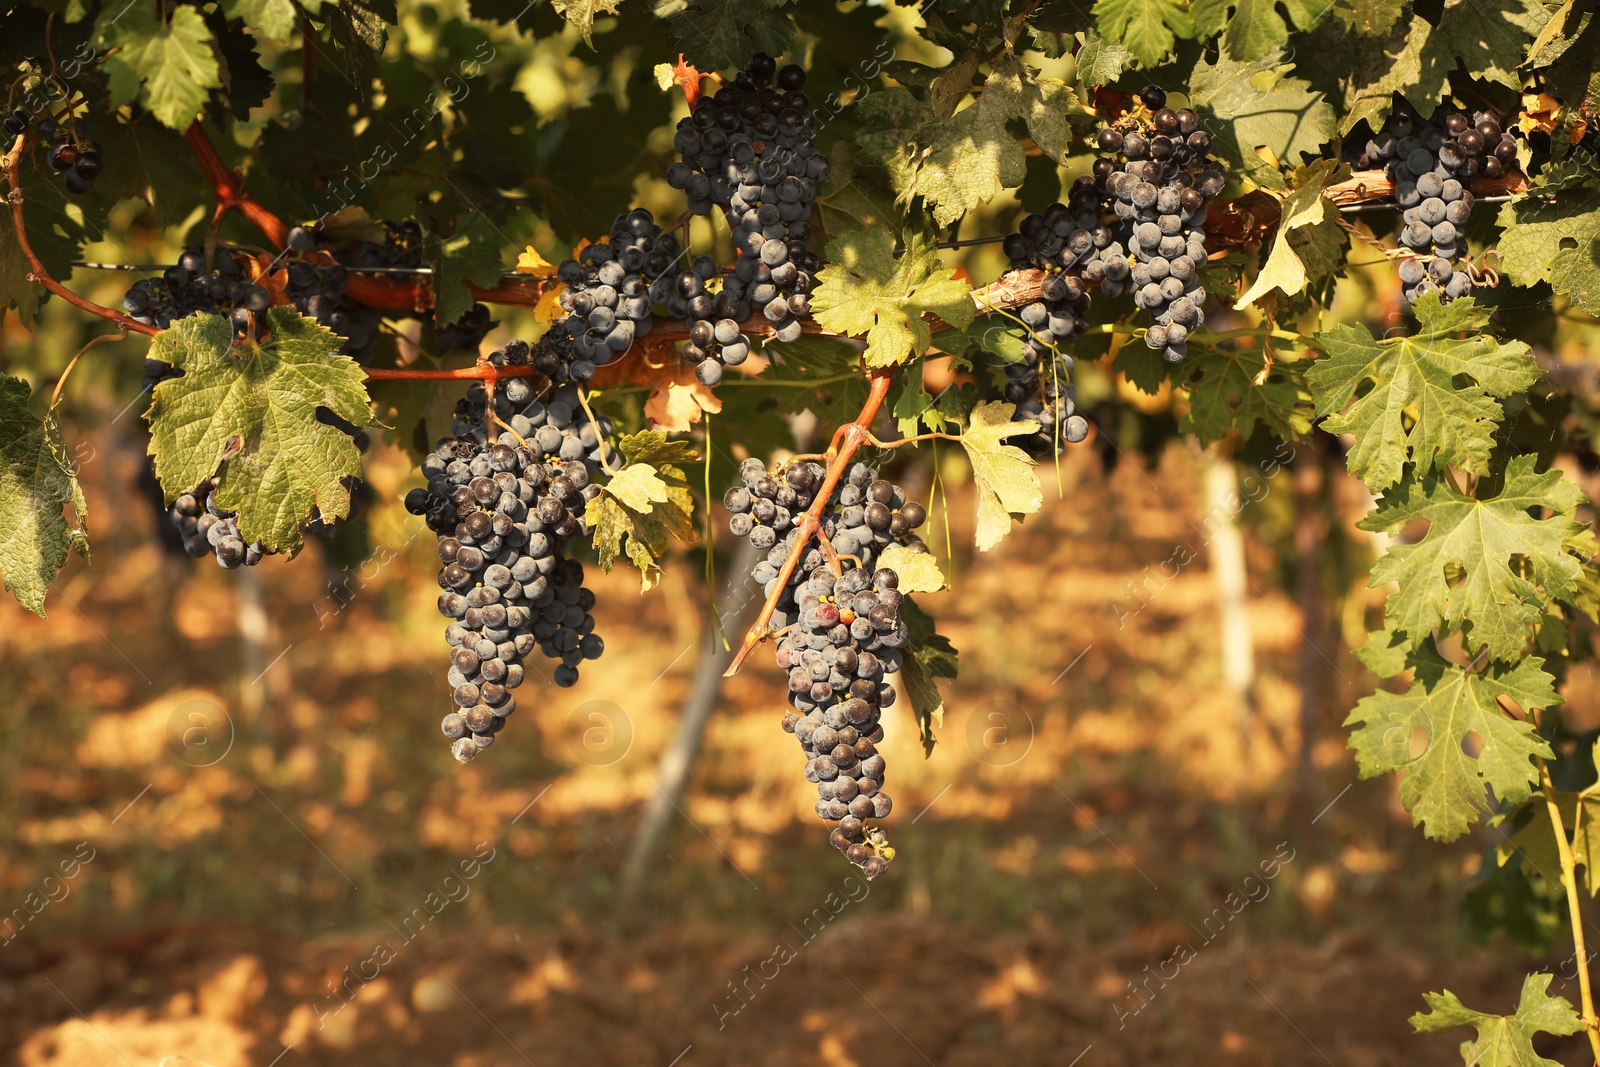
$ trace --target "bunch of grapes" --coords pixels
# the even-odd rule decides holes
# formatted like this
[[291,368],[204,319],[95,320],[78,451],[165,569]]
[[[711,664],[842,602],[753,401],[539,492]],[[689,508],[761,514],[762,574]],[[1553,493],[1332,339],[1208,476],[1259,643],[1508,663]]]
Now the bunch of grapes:
[[1114,244],[1112,228],[1101,222],[1100,198],[1093,184],[1076,185],[1067,205],[1054,204],[1043,214],[1025,216],[1017,232],[1008,236],[1003,246],[1013,269],[1035,268],[1046,272],[1040,283],[1040,299],[1017,309],[1026,330],[1022,362],[1007,364],[1004,398],[1017,406],[1013,419],[1036,419],[1040,427],[1037,433],[1007,439],[1035,455],[1049,455],[1061,441],[1076,443],[1087,437],[1088,423],[1077,411],[1070,376],[1075,360],[1061,349],[1086,331],[1090,300],[1078,275],[1067,271],[1084,261],[1091,261]]
[[781,341],[794,341],[802,334],[797,316],[810,312],[809,292],[822,261],[806,246],[811,234],[809,221],[819,182],[829,175],[829,161],[816,151],[810,102],[803,90],[806,72],[794,63],[778,70],[772,57],[757,53],[749,66],[712,96],[701,97],[678,127],[674,143],[683,158],[668,168],[667,181],[687,193],[690,211],[703,215],[720,205],[733,231],[738,259],[716,295],[706,286],[719,272],[710,261],[680,275],[674,313],[688,322],[692,336],[687,355],[697,361],[697,377],[708,385],[720,380],[722,365],[736,365],[748,352],[748,340],[735,326],[758,309]]
[[130,287],[121,302],[125,312],[136,321],[166,329],[175,321],[199,313],[222,313],[230,316],[237,334],[242,334],[253,317],[258,317],[267,311],[271,300],[266,289],[252,282],[245,272],[244,262],[229,251],[220,249],[215,254],[213,267],[207,270],[203,248],[194,245],[185,251],[176,265],[166,268],[161,276],[141,279]]
[[[384,224],[387,239],[382,243],[362,240],[350,245],[336,245],[317,227],[295,226],[287,234],[285,255],[291,257],[287,269],[286,296],[293,307],[346,339],[339,350],[364,366],[370,361],[382,314],[346,295],[351,269],[390,267],[418,267],[422,261],[422,230],[414,220]],[[440,341],[467,347],[475,346],[493,325],[487,307],[475,304],[464,320],[458,336],[448,334]]]
[[[913,532],[927,518],[925,509],[863,463],[848,466],[822,514],[822,530],[837,556],[838,574],[820,545],[808,546],[786,588],[779,593],[770,626],[781,631],[776,663],[789,673],[791,710],[784,715],[783,729],[796,735],[807,757],[805,776],[818,787],[817,815],[836,824],[829,840],[871,879],[882,873],[893,853],[881,831],[869,821],[887,818],[893,804],[883,791],[885,763],[876,746],[882,741],[881,710],[893,704],[897,693],[883,678],[899,668],[909,635],[901,617],[897,575],[889,569],[873,569],[873,562],[890,542],[926,550]],[[793,465],[780,478],[769,474],[759,459],[744,462],[740,482],[724,495],[732,532],[767,552],[753,573],[771,597],[783,562],[793,547],[799,517],[811,507],[824,484],[825,468],[810,460]]]
[[498,320],[493,320],[488,306],[475,302],[457,321],[447,324],[439,324],[435,319],[431,319],[434,342],[442,349],[462,348],[476,349],[491,329],[498,324]]
[[[99,143],[88,138],[86,125],[82,119],[74,117],[62,123],[47,119],[39,123],[38,130],[41,139],[49,145],[47,161],[53,172],[63,175],[63,183],[70,194],[80,195],[89,192],[104,167]],[[26,128],[25,111],[19,109],[8,115],[7,128],[20,135]],[[21,129],[15,129],[12,120],[21,119]]]
[[1451,105],[1441,105],[1427,121],[1410,110],[1393,112],[1380,132],[1368,142],[1356,162],[1363,167],[1381,166],[1394,188],[1395,201],[1403,213],[1398,242],[1418,255],[1400,260],[1398,267],[1404,305],[1409,306],[1426,292],[1438,292],[1444,302],[1468,295],[1474,286],[1471,274],[1454,266],[1465,250],[1465,233],[1475,202],[1469,186],[1480,177],[1499,178],[1516,157],[1516,141],[1501,128],[1493,113],[1481,111],[1471,115]]
[[[547,403],[528,397],[520,405],[501,392],[492,407],[515,431],[490,442],[487,397],[481,384],[475,384],[459,407],[453,437],[442,438],[421,465],[428,487],[410,491],[404,504],[438,534],[440,613],[451,620],[445,634],[452,651],[448,678],[455,708],[440,723],[456,759],[465,762],[491,743],[517,705],[511,692],[521,684],[535,648],[557,663],[552,679],[563,688],[576,684],[580,662],[600,656],[604,641],[594,633],[594,594],[584,587],[582,563],[564,556],[569,540],[588,533],[583,512],[599,488],[590,484],[609,422],[589,423],[572,385],[561,386]],[[499,366],[512,362],[503,349],[490,357]],[[528,345],[515,341],[515,353],[526,361]]]
[[[1227,179],[1221,164],[1208,158],[1212,139],[1193,110],[1166,108],[1166,93],[1152,85],[1139,94],[1145,108],[1098,132],[1098,148],[1114,155],[1097,160],[1093,174],[1099,188],[1108,194],[1129,265],[1126,279],[1114,278],[1116,291],[1132,289],[1137,307],[1150,311],[1155,321],[1144,337],[1149,348],[1161,350],[1166,361],[1179,362],[1187,355],[1187,333],[1203,323],[1206,294],[1197,277],[1206,260],[1204,224],[1208,202],[1221,191]],[[1111,279],[1114,254],[1102,269]]]
[[238,513],[217,508],[212,495],[221,478],[213,476],[192,492],[180,495],[169,509],[170,521],[181,537],[185,551],[192,557],[198,558],[209,553],[214,554],[218,564],[229,570],[242,566],[254,566],[268,553],[260,540],[246,544],[239,533]]
[[615,218],[608,239],[585,246],[576,258],[561,262],[556,275],[567,287],[560,295],[561,305],[568,313],[549,334],[559,361],[551,369],[550,378],[585,383],[593,379],[596,369],[617,359],[653,328],[653,305],[668,302],[673,268],[683,251],[677,235],[663,232],[647,209],[639,208]]

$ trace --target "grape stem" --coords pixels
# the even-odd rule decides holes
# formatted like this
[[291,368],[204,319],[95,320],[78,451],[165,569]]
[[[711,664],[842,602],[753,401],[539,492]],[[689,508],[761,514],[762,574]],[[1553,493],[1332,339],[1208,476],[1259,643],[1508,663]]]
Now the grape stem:
[[84,344],[67,365],[61,374],[53,390],[49,406],[53,410],[60,397],[68,377],[86,352],[97,345],[110,341],[126,339],[128,331],[119,326],[117,332],[94,337]]
[[[769,624],[777,604],[812,537],[821,535],[821,517],[846,468],[861,446],[874,440],[869,429],[887,396],[893,378],[887,369],[868,369],[870,390],[861,410],[854,420],[841,426],[835,433],[825,456],[828,460],[828,467],[811,506],[796,525],[795,539],[766,600],[723,677],[730,677],[737,673],[745,659],[762,641],[771,636]],[[830,562],[836,563],[838,558],[835,554]]]
[[[1577,882],[1576,863],[1567,835],[1553,782],[1546,761],[1537,756],[1541,785],[1558,851],[1573,937],[1579,982],[1582,1023],[1596,1061],[1600,1063],[1600,1019],[1596,1013],[1591,985]],[[1583,808],[1578,805],[1574,820],[1581,820]]]
[[123,313],[97,304],[72,292],[50,275],[31,246],[26,230],[24,214],[24,196],[20,176],[20,162],[34,143],[34,131],[30,129],[19,137],[0,163],[9,187],[8,199],[18,244],[29,264],[28,279],[84,311],[115,323],[120,329],[154,336],[162,331],[137,321]]
[[229,169],[222,161],[212,141],[198,122],[193,122],[187,129],[184,136],[218,198],[218,211],[237,210],[277,247],[284,247],[289,229],[280,218],[253,198],[244,190],[241,176],[238,171]]

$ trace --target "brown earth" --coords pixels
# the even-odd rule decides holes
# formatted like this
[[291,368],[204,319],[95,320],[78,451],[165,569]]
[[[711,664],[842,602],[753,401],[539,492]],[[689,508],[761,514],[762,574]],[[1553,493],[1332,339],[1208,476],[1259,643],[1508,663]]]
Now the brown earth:
[[[1458,901],[1493,830],[1446,847],[1424,841],[1397,804],[1393,780],[1358,782],[1337,721],[1373,682],[1343,647],[1330,652],[1309,798],[1295,805],[1300,630],[1286,545],[1295,507],[1284,475],[1246,515],[1257,708],[1243,716],[1223,682],[1215,597],[1201,525],[1199,454],[1175,447],[1153,471],[1123,461],[1110,475],[1085,451],[1048,474],[1048,509],[982,558],[957,552],[955,591],[921,598],[963,654],[938,748],[925,761],[903,708],[887,744],[897,860],[870,888],[853,877],[812,815],[793,742],[777,728],[782,680],[763,653],[726,686],[688,797],[646,885],[626,899],[616,877],[685,696],[708,612],[698,566],[684,560],[642,601],[632,572],[594,577],[607,653],[572,691],[530,685],[500,742],[467,768],[454,766],[436,726],[446,695],[427,534],[388,502],[373,509],[377,552],[343,572],[317,547],[246,574],[163,556],[150,509],[127,495],[140,444],[100,433],[86,465],[96,566],[73,563],[54,585],[46,622],[0,606],[0,906],[28,920],[0,950],[0,1057],[31,1067],[299,1064],[951,1064],[1452,1064],[1469,1034],[1414,1037],[1407,1023],[1425,991],[1449,988],[1482,1011],[1512,1011],[1523,973],[1544,964],[1499,942],[1477,948],[1465,932]],[[1334,591],[1357,583],[1336,561],[1371,551],[1342,510],[1326,549]],[[952,538],[970,543],[971,499],[956,467],[946,470]],[[376,449],[369,479],[387,502],[410,476],[404,459]],[[1362,595],[1334,628],[1358,636],[1376,601]],[[1149,573],[1186,543],[1198,557],[1168,581]],[[1589,1061],[1571,1039],[1540,1050],[1570,1065]],[[936,508],[929,535],[943,551],[944,514]]]

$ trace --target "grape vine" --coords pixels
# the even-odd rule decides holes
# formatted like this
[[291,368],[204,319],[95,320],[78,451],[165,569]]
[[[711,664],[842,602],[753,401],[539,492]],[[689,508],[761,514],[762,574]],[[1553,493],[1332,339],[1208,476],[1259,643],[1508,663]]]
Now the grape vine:
[[[887,5],[706,2],[641,8],[562,2],[514,24],[485,10],[419,20],[428,33],[389,34],[407,10],[211,10],[180,0],[127,14],[18,4],[0,54],[6,207],[0,226],[0,311],[35,329],[49,295],[112,327],[62,365],[22,352],[0,377],[0,576],[38,614],[70,553],[88,556],[87,510],[63,433],[93,365],[147,424],[149,466],[168,528],[189,555],[268,574],[353,515],[370,438],[410,452],[419,474],[402,503],[433,535],[448,658],[429,714],[463,763],[492,745],[519,702],[531,716],[604,650],[593,568],[633,567],[646,590],[706,532],[709,569],[721,518],[759,554],[751,573],[765,600],[731,652],[730,675],[768,641],[787,680],[787,713],[832,844],[872,880],[893,860],[885,754],[909,720],[931,752],[959,657],[912,598],[950,584],[921,528],[947,473],[951,443],[966,461],[975,550],[990,552],[1081,465],[1068,446],[1093,447],[1106,467],[1190,433],[1220,464],[1280,441],[1304,472],[1328,436],[1373,506],[1359,527],[1379,537],[1363,665],[1393,685],[1361,698],[1344,722],[1362,776],[1399,775],[1399,799],[1426,835],[1452,841],[1486,820],[1506,839],[1469,892],[1510,894],[1557,869],[1565,909],[1541,916],[1585,958],[1586,818],[1597,818],[1587,736],[1560,714],[1571,665],[1590,657],[1600,598],[1591,505],[1569,472],[1593,460],[1587,407],[1558,396],[1534,355],[1580,351],[1600,312],[1593,12],[1579,4],[1511,5],[1462,0],[1373,11],[1191,2],[936,6],[895,22]],[[1584,965],[1576,1006],[1532,978],[1514,1015],[1492,1016],[1432,993],[1418,1030],[1479,1029],[1463,1052],[1483,1067],[1536,1062],[1534,1034],[1582,1034],[1600,1060],[1600,1022]],[[613,73],[586,79],[523,77],[529,63],[584,68],[586,48]],[[863,60],[862,43],[889,35],[894,60]],[[347,87],[315,75],[335,46]],[[143,374],[115,369],[134,334]],[[1369,605],[1351,593],[1342,618],[1352,625]]]

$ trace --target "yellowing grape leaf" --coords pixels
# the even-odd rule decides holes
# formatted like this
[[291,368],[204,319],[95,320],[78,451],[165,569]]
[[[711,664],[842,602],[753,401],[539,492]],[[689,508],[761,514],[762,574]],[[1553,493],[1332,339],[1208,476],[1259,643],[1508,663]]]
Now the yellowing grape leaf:
[[[1436,294],[1426,294],[1413,307],[1421,328],[1410,336],[1375,339],[1366,327],[1342,324],[1315,336],[1327,356],[1312,365],[1307,376],[1326,431],[1351,434],[1356,438],[1346,465],[1375,492],[1397,483],[1407,459],[1422,473],[1450,465],[1474,473],[1487,473],[1495,429],[1504,414],[1496,398],[1524,391],[1540,373],[1526,343],[1502,343],[1485,334],[1490,314],[1469,298],[1442,304]],[[1370,384],[1370,391],[1358,397],[1358,390]],[[1458,386],[1456,379],[1464,376],[1470,383]]]
[[[1530,796],[1539,782],[1533,756],[1553,757],[1553,752],[1527,719],[1513,717],[1496,702],[1500,696],[1511,699],[1527,713],[1561,704],[1552,677],[1543,671],[1543,659],[1531,656],[1506,669],[1492,666],[1480,673],[1465,670],[1443,660],[1430,644],[1410,657],[1414,678],[1404,693],[1380,691],[1361,699],[1345,721],[1362,779],[1393,772],[1405,772],[1399,786],[1400,800],[1429,838],[1451,841],[1465,832],[1490,805],[1485,788],[1491,788],[1496,799],[1515,803]],[[1465,749],[1470,734],[1478,739],[1476,758]]]
[[658,561],[673,538],[690,545],[698,539],[693,524],[694,503],[683,471],[677,464],[691,462],[698,458],[686,442],[670,440],[664,430],[651,430],[619,438],[615,449],[625,463],[601,488],[602,492],[586,506],[585,520],[594,532],[594,543],[602,568],[609,573],[619,555],[625,555],[640,570],[642,590],[647,591],[659,581],[662,572]]
[[173,5],[169,24],[158,20],[156,6],[132,3],[118,8],[104,8],[97,30],[96,44],[109,51],[104,62],[112,100],[116,106],[140,102],[165,125],[178,131],[189,127],[204,106],[209,90],[221,86],[212,33],[197,9],[183,5]]
[[[1399,584],[1386,605],[1386,617],[1418,648],[1431,632],[1461,633],[1469,651],[1486,649],[1499,661],[1520,658],[1548,599],[1572,605],[1581,592],[1582,560],[1594,550],[1594,539],[1585,524],[1575,521],[1573,512],[1586,501],[1583,493],[1556,470],[1538,473],[1534,454],[1511,458],[1504,474],[1504,487],[1497,496],[1477,500],[1453,490],[1438,473],[1406,480],[1382,496],[1377,508],[1357,525],[1364,530],[1394,533],[1418,519],[1428,521],[1428,531],[1418,542],[1393,544],[1374,567],[1369,585]],[[1528,514],[1531,508],[1547,509],[1553,514],[1541,519]]]
[[1033,460],[1019,448],[1002,443],[1007,436],[1038,433],[1038,423],[1031,419],[1011,421],[1016,406],[1008,403],[989,402],[975,406],[961,440],[973,468],[975,485],[979,496],[975,539],[978,550],[986,551],[995,546],[1010,530],[1012,518],[1037,512],[1042,505],[1043,495]]
[[555,11],[566,19],[582,36],[585,42],[592,47],[593,24],[597,15],[617,15],[621,0],[552,0]]
[[550,277],[556,274],[556,266],[545,259],[535,246],[530,244],[519,254],[515,269],[515,273],[531,275],[537,277]]
[[897,134],[892,144],[895,152],[909,140],[919,147],[892,172],[900,203],[907,204],[918,195],[924,198],[939,225],[949,225],[973,208],[992,199],[1005,189],[1020,186],[1025,178],[1027,159],[1022,145],[1005,127],[1014,120],[1023,120],[1038,147],[1052,160],[1059,160],[1070,145],[1071,130],[1065,114],[1073,104],[1068,87],[1060,80],[1034,77],[1014,58],[995,61],[976,102],[951,116],[940,118],[937,108],[950,103],[947,97],[936,98],[932,120],[926,121],[916,130]]
[[946,588],[948,583],[933,554],[926,551],[919,552],[900,544],[889,544],[879,556],[878,566],[887,568],[895,572],[899,580],[898,590],[903,593],[932,592]]
[[1124,71],[1134,64],[1137,58],[1131,50],[1122,44],[1105,40],[1093,30],[1084,31],[1082,45],[1077,54],[1077,77],[1084,86],[1108,85],[1120,78]]
[[233,345],[233,328],[224,315],[200,315],[183,318],[154,339],[148,355],[185,371],[183,376],[158,383],[147,416],[151,426],[150,452],[167,501],[193,489],[227,463],[213,498],[219,508],[239,511],[240,534],[247,543],[259,539],[270,552],[294,552],[302,542],[301,528],[315,507],[328,522],[348,515],[350,496],[344,480],[361,474],[360,454],[352,437],[316,418],[319,406],[360,427],[372,424],[363,371],[349,357],[335,354],[343,339],[289,307],[273,307],[266,316],[270,337],[261,346]]
[[1532,1044],[1533,1035],[1541,1032],[1559,1035],[1576,1034],[1584,1028],[1580,1018],[1566,998],[1549,996],[1547,992],[1554,975],[1547,972],[1526,975],[1515,1014],[1507,1016],[1487,1014],[1465,1007],[1456,995],[1448,991],[1424,994],[1424,999],[1431,1010],[1428,1014],[1416,1013],[1409,1021],[1418,1032],[1437,1033],[1472,1025],[1479,1035],[1476,1040],[1463,1042],[1460,1049],[1464,1063],[1477,1067],[1561,1067],[1560,1062],[1538,1055]]
[[833,333],[867,337],[865,361],[869,367],[896,366],[926,352],[933,338],[930,326],[922,317],[927,312],[963,329],[976,315],[968,283],[943,266],[931,236],[920,231],[906,230],[906,251],[897,259],[894,255],[894,235],[886,226],[848,233],[828,243],[828,265],[818,275],[818,284],[812,293],[812,310],[816,321]]
[[291,42],[298,34],[298,19],[294,3],[290,0],[227,0],[224,6],[231,18],[241,18],[256,36],[278,42]]
[[1188,89],[1192,105],[1213,132],[1213,153],[1235,174],[1241,174],[1263,188],[1281,190],[1287,186],[1277,166],[1263,159],[1257,149],[1265,149],[1276,162],[1292,169],[1301,163],[1300,155],[1318,156],[1323,143],[1333,138],[1336,114],[1320,92],[1310,90],[1310,82],[1288,76],[1294,67],[1276,52],[1254,62],[1240,62],[1220,56],[1214,65],[1201,61],[1194,69]]
[[1292,232],[1303,227],[1331,226],[1337,231],[1338,209],[1323,194],[1329,186],[1349,176],[1349,168],[1336,160],[1322,160],[1298,169],[1294,177],[1295,189],[1282,199],[1281,217],[1271,250],[1249,289],[1239,297],[1234,306],[1236,311],[1255,303],[1275,288],[1290,297],[1304,290],[1308,282],[1307,270],[1289,237]]
[[[41,420],[28,409],[30,389],[26,381],[0,374],[0,573],[5,585],[25,608],[44,618],[48,586],[65,563],[69,549],[87,561],[90,552],[86,530],[87,507],[74,468],[64,447],[54,409]],[[76,513],[76,524],[67,520],[63,509],[70,503]]]

